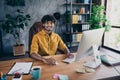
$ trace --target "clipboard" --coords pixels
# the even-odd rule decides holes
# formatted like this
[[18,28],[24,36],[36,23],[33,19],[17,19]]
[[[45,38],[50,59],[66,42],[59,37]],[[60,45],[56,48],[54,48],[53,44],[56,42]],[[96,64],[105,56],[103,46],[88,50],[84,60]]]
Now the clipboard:
[[15,62],[11,68],[8,72],[7,75],[12,75],[17,72],[23,74],[29,74],[33,64],[33,62]]

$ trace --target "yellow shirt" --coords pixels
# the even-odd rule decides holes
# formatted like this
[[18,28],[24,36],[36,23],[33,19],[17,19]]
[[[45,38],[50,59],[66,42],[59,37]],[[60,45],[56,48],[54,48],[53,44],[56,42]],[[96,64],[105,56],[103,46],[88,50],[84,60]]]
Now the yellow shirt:
[[52,33],[50,36],[43,30],[33,36],[31,47],[30,54],[35,53],[37,53],[41,55],[41,56],[48,55],[55,55],[56,52],[58,47],[59,47],[59,49],[63,50],[63,51],[67,49],[66,45],[64,43],[59,35],[53,32]]

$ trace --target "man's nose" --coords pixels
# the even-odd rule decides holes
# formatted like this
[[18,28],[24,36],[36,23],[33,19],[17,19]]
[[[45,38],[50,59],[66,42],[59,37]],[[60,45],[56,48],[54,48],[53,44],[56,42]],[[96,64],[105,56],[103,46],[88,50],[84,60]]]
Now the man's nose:
[[48,26],[52,26],[52,24],[48,24]]

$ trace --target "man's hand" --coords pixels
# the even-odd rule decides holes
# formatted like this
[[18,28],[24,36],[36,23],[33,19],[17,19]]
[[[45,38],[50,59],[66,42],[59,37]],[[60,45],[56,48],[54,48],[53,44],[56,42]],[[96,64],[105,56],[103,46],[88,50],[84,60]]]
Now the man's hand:
[[54,65],[56,65],[56,60],[55,59],[51,57],[52,58],[44,58],[42,61],[47,64]]
[[75,56],[73,54],[69,53],[67,53],[66,56],[66,58],[73,58]]
[[43,62],[47,64],[56,65],[56,60],[55,59],[51,57],[52,58],[44,58],[41,56],[35,53],[33,53],[32,52],[31,57],[37,60],[43,61]]

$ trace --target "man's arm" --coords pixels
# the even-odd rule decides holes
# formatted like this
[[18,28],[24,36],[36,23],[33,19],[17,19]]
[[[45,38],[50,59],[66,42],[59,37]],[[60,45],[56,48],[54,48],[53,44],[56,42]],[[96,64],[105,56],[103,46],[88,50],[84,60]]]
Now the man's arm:
[[41,55],[34,53],[33,53],[29,55],[31,56],[31,57],[35,59],[40,61],[44,61],[44,59]]
[[33,53],[29,55],[34,59],[41,61],[47,64],[55,65],[56,64],[56,60],[53,58],[44,58],[40,55],[35,53]]
[[74,55],[70,53],[70,51],[62,40],[60,36],[59,39],[60,39],[59,44],[59,48],[64,51],[65,55],[66,53],[66,58],[73,58],[74,56]]

